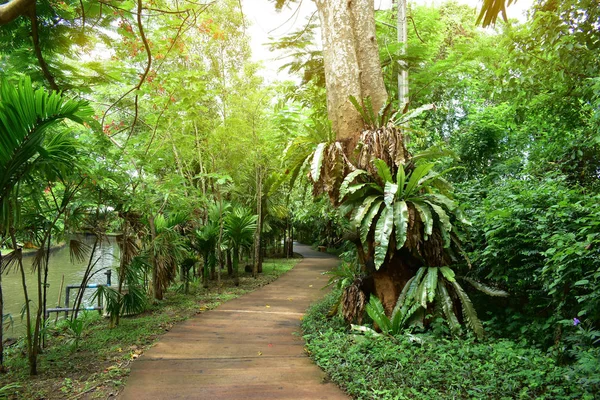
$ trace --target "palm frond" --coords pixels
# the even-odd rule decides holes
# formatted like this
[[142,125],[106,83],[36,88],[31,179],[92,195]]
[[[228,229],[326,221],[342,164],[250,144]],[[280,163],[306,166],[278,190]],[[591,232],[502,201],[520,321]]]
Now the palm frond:
[[69,242],[70,260],[72,264],[79,263],[83,263],[87,258],[91,250],[90,246],[83,242],[72,238]]

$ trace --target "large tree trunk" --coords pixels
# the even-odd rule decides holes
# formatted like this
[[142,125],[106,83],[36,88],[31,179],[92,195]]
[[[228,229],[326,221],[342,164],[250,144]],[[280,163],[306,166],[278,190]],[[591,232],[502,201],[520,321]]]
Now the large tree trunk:
[[328,112],[337,140],[345,143],[349,154],[353,151],[364,125],[360,115],[349,100],[349,96],[353,96],[359,101],[370,95],[374,110],[378,111],[387,99],[380,62],[375,30],[374,5],[373,0],[315,0],[321,23],[324,52],[324,60],[327,94]]

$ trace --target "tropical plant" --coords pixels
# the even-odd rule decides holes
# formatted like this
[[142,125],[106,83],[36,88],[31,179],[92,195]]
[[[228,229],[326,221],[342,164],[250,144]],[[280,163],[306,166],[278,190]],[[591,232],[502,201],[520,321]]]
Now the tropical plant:
[[232,250],[232,256],[234,280],[235,286],[239,285],[239,274],[238,267],[240,255],[240,250],[249,247],[253,244],[253,238],[256,230],[257,216],[252,214],[251,211],[240,206],[236,206],[224,219],[223,233],[225,244]]
[[193,248],[201,254],[203,259],[203,282],[205,287],[208,287],[208,279],[214,279],[216,262],[216,248],[219,236],[219,230],[218,220],[215,222],[211,221],[200,229],[195,230],[192,242]]
[[154,297],[158,300],[163,299],[163,294],[176,277],[178,264],[184,258],[184,238],[176,231],[176,227],[186,222],[187,218],[182,214],[174,214],[166,218],[163,214],[159,214],[154,217],[149,218],[149,222],[151,233],[151,239],[147,246],[145,254],[148,258],[148,263],[152,265]]
[[[406,246],[411,250],[419,252],[419,248],[412,241],[420,239],[419,225],[415,222],[417,214],[423,230],[422,240],[426,242],[437,232],[442,240],[443,248],[449,249],[452,242],[459,243],[453,229],[453,220],[468,223],[454,201],[447,196],[449,185],[442,177],[446,171],[439,173],[432,170],[436,163],[422,163],[410,170],[412,165],[398,167],[395,180],[386,162],[377,158],[373,163],[377,173],[376,177],[371,176],[368,171],[357,169],[346,176],[340,188],[340,198],[342,212],[347,215],[351,215],[351,220],[359,231],[362,243],[367,245],[367,237],[372,234],[375,239],[374,246],[374,269],[379,270],[387,256],[393,257],[394,249],[399,250]],[[419,257],[425,259],[430,258],[422,249]],[[413,158],[413,162],[423,157],[418,155]],[[441,259],[431,261],[439,263]]]
[[[21,78],[16,88],[3,79],[0,83],[0,226],[3,233],[10,235],[14,251],[18,251],[15,233],[15,226],[19,220],[18,194],[19,183],[33,178],[35,173],[43,174],[46,184],[55,179],[56,172],[60,171],[64,166],[72,164],[74,157],[74,143],[71,138],[62,132],[51,134],[62,120],[68,119],[82,124],[93,112],[86,102],[65,99],[60,93],[49,93],[43,89],[34,89],[29,77]],[[41,307],[36,314],[35,329],[32,333],[30,306],[25,281],[25,273],[21,257],[17,258],[23,282],[27,323],[27,345],[31,375],[37,374],[37,356],[42,315],[41,306],[43,302],[42,295],[37,296]],[[42,248],[49,244],[51,230],[46,230]],[[38,268],[38,293],[42,294],[42,282],[40,270]],[[42,257],[36,257],[38,266],[41,267]],[[60,204],[63,211],[67,204]],[[0,352],[3,350],[0,338]]]
[[119,290],[109,286],[98,286],[93,299],[101,298],[104,300],[105,310],[110,319],[110,327],[118,326],[121,316],[138,314],[146,310],[148,303],[146,288],[144,283],[145,277],[151,267],[148,263],[147,257],[143,255],[134,256],[123,272],[119,271],[119,276],[124,277],[123,284],[119,286],[124,290]]

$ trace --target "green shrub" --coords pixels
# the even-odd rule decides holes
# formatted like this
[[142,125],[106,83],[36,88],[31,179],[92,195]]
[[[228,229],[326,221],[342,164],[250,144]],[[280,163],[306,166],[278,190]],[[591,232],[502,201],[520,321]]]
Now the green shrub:
[[524,337],[539,344],[545,349],[564,338],[568,331],[562,332],[565,324],[560,321],[572,321],[574,317],[587,321],[598,328],[600,319],[600,196],[577,186],[564,177],[549,174],[541,178],[527,177],[509,179],[487,186],[471,182],[461,186],[462,202],[470,205],[470,218],[473,223],[472,237],[474,242],[471,255],[475,268],[472,273],[476,278],[494,281],[511,293],[510,299],[495,302],[495,306],[488,309],[494,318],[489,326],[502,335],[508,335],[514,339]]
[[585,364],[563,367],[537,349],[524,347],[508,340],[493,340],[478,342],[472,339],[462,340],[449,340],[431,335],[422,335],[423,343],[417,343],[401,335],[395,337],[354,335],[349,332],[340,317],[329,319],[325,316],[337,294],[333,293],[323,301],[312,307],[303,321],[303,328],[309,354],[328,374],[330,378],[356,399],[453,399],[481,399],[593,399],[599,392],[597,366],[591,361],[590,354]]

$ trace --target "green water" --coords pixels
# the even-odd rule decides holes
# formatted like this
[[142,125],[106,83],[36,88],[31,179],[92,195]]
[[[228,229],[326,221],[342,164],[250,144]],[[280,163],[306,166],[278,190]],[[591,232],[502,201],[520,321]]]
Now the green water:
[[[52,308],[58,306],[58,297],[62,279],[64,275],[64,287],[71,284],[80,285],[87,265],[87,260],[81,263],[77,262],[72,263],[70,259],[70,252],[68,245],[51,253],[49,262],[47,307]],[[4,302],[4,314],[11,314],[14,323],[5,334],[8,338],[20,335],[24,329],[20,314],[24,304],[23,288],[20,273],[16,270],[2,276],[2,287]],[[99,271],[90,279],[90,284],[105,284],[107,279],[104,273],[107,269],[112,269],[112,285],[117,284],[115,269],[118,264],[119,249],[112,237],[108,242],[104,242],[96,252],[96,256],[99,260],[92,271]],[[31,271],[32,255],[23,258],[26,271],[26,278],[29,297],[32,302],[33,309],[37,309],[37,275]],[[94,289],[88,289],[85,293],[84,301],[86,306],[92,306],[91,298],[94,293]],[[76,237],[92,246],[93,238]],[[60,307],[64,307],[65,297],[65,289],[63,288]],[[71,290],[71,307],[77,291]],[[56,314],[51,314],[53,320]]]

